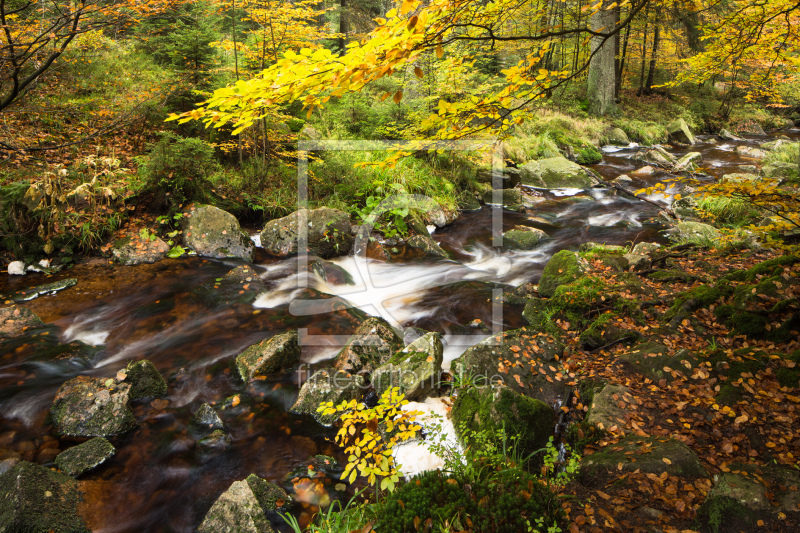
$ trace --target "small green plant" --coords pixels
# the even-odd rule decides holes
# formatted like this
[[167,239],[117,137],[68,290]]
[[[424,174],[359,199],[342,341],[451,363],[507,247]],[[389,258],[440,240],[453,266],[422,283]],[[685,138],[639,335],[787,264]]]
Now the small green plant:
[[[352,211],[362,224],[371,224],[387,238],[391,238],[398,235],[403,236],[407,234],[408,228],[405,218],[409,216],[410,212],[407,206],[393,207],[384,211],[379,217],[375,218],[372,213],[381,203],[384,199],[377,196],[370,195],[365,198],[365,207],[352,206]],[[399,184],[390,184],[400,193],[404,192]]]
[[337,444],[345,449],[348,456],[348,463],[341,477],[353,483],[359,475],[367,477],[369,483],[378,486],[377,481],[381,477],[379,489],[393,491],[400,478],[399,466],[395,463],[392,453],[396,444],[416,437],[423,427],[414,421],[420,413],[416,411],[403,411],[402,406],[408,403],[398,387],[386,389],[375,408],[368,408],[357,400],[345,401],[336,406],[331,402],[323,402],[317,410],[325,415],[341,414],[339,419],[341,426],[335,438]]
[[[343,508],[338,500],[333,502],[324,513],[317,514],[314,522],[305,531],[312,533],[349,533],[353,531],[362,531],[367,526],[375,522],[376,514],[374,507],[364,503],[356,503],[357,499],[362,495],[366,488],[357,492]],[[303,531],[297,519],[290,515],[280,514],[281,518],[288,524],[294,533],[302,533]]]

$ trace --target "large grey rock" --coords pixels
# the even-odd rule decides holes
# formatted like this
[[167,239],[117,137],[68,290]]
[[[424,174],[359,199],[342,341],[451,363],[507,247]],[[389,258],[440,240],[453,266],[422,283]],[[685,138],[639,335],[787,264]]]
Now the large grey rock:
[[231,214],[214,206],[199,204],[192,204],[185,212],[186,216],[181,221],[184,244],[201,256],[216,258],[240,258],[252,262],[254,251],[254,243],[242,230],[236,218]]
[[677,172],[691,172],[696,170],[702,160],[702,155],[698,152],[689,152],[679,159],[674,165],[673,170]]
[[125,381],[131,385],[129,396],[129,400],[140,400],[161,397],[167,394],[167,384],[163,377],[152,362],[148,360],[141,360],[136,362],[132,362],[128,364],[124,372],[125,376]]
[[361,398],[366,387],[363,377],[359,375],[352,375],[346,372],[325,369],[317,371],[312,377],[303,384],[297,399],[289,412],[311,415],[320,423],[324,425],[331,425],[340,417],[336,414],[326,415],[316,411],[323,402],[332,402],[336,405],[343,401]]
[[457,435],[468,445],[479,445],[483,443],[469,441],[467,431],[476,432],[488,430],[495,434],[502,429],[508,438],[516,438],[517,451],[524,457],[544,447],[553,433],[554,421],[554,414],[552,409],[542,401],[525,396],[506,386],[492,387],[473,387],[460,391],[452,407],[451,416]]
[[616,384],[608,384],[594,394],[589,411],[585,419],[586,423],[596,426],[601,429],[607,431],[615,427],[621,432],[626,433],[631,432],[626,415],[632,410],[637,409],[637,402],[627,387]]
[[27,308],[14,305],[0,309],[0,338],[16,336],[29,328],[39,327],[44,325],[43,321],[32,311]]
[[378,317],[370,317],[362,322],[336,357],[335,368],[352,374],[362,371],[371,372],[379,366],[389,361],[389,358],[404,346],[403,340],[395,331],[389,323]]
[[[666,151],[663,147],[657,145],[652,147],[641,150],[634,155],[632,159],[646,163],[648,165],[667,169],[671,168],[677,163],[677,159],[670,153]],[[636,171],[632,172],[637,175],[640,171]]]
[[719,240],[720,234],[719,230],[708,224],[690,221],[679,222],[673,229],[669,230],[670,237],[674,240],[679,242],[683,240],[689,240],[699,238],[705,239],[711,241]]
[[507,249],[532,250],[539,246],[545,240],[549,239],[547,233],[539,229],[527,226],[516,226],[503,234],[503,247]]
[[634,270],[638,270],[648,268],[650,264],[650,259],[649,254],[661,248],[660,244],[643,242],[635,245],[631,251],[623,256]]
[[112,378],[104,379],[79,376],[68,381],[61,386],[50,409],[51,417],[56,431],[60,436],[83,437],[110,436],[124,433],[135,426],[136,421],[129,406],[129,396],[131,385]]
[[739,156],[747,158],[756,159],[762,159],[766,157],[767,153],[761,149],[749,146],[737,146],[735,151]]
[[212,506],[198,529],[196,533],[271,533],[275,531],[272,527],[252,489],[246,480],[240,480],[233,483],[226,492],[222,494]]
[[774,179],[797,178],[800,174],[800,166],[795,163],[786,163],[777,161],[765,166],[760,170],[763,177],[770,179]]
[[[509,167],[498,170],[499,186],[496,188],[507,189],[513,188],[521,182],[521,172],[518,168]],[[494,188],[494,175],[492,169],[481,168],[476,171],[476,181],[480,183],[486,183],[491,184]]]
[[[300,231],[306,232],[307,238],[307,251],[320,257],[327,258],[348,254],[352,248],[354,240],[352,233],[349,215],[345,212],[329,208],[320,208],[312,210],[299,210],[285,217],[267,222],[261,233],[261,243],[263,248],[272,255],[279,257],[287,257],[298,253],[298,240],[300,236]],[[298,229],[298,221],[304,214],[306,218],[306,227]]]
[[720,182],[743,183],[753,182],[758,180],[758,176],[753,174],[743,173],[734,173],[730,174],[725,174],[720,180]]
[[549,298],[554,294],[557,287],[566,284],[571,283],[582,277],[585,270],[585,265],[578,253],[567,250],[561,250],[552,257],[545,266],[540,279],[538,291],[541,296]]
[[55,462],[56,466],[66,474],[73,477],[77,477],[103,463],[114,455],[116,451],[114,447],[109,441],[102,437],[96,437],[86,442],[70,448],[62,452],[56,457]]
[[606,137],[609,144],[626,146],[630,144],[630,140],[626,133],[620,128],[615,127],[610,129],[605,133]]
[[741,141],[744,140],[740,137],[735,135],[726,129],[722,129],[718,134],[718,137],[723,140],[734,141]]
[[408,400],[420,400],[429,396],[439,388],[440,375],[442,370],[443,352],[443,346],[440,333],[428,332],[392,356],[388,363],[377,368],[372,375],[372,383],[379,396],[386,390],[393,387],[398,387]]
[[78,509],[81,498],[77,481],[71,478],[30,462],[22,461],[0,476],[0,532],[9,533],[45,533],[53,531],[59,533],[91,533],[79,516]]
[[628,435],[616,444],[603,448],[591,455],[585,456],[581,463],[581,477],[584,482],[605,478],[610,475],[619,475],[623,473],[638,471],[659,475],[665,472],[671,475],[692,479],[710,477],[693,450],[683,443],[674,439],[660,439],[652,437],[642,437],[635,435]]
[[116,241],[112,249],[112,254],[117,261],[122,264],[127,266],[158,262],[165,257],[170,248],[163,240],[153,234],[153,239],[147,239],[143,240],[140,235],[133,235]]
[[516,189],[507,189],[487,191],[483,194],[483,200],[486,205],[503,205],[506,209],[521,211],[523,208],[523,196],[521,190],[514,188]]
[[558,375],[559,360],[563,355],[565,345],[560,339],[552,335],[541,333],[536,329],[527,327],[505,332],[492,336],[469,348],[458,358],[451,362],[451,373],[455,378],[457,383],[466,383],[473,382],[477,385],[495,385],[501,383],[527,396],[541,400],[549,405],[564,394],[565,386]]
[[294,367],[300,361],[300,350],[297,331],[291,331],[271,337],[249,347],[236,357],[236,366],[243,381],[247,382],[257,376],[264,376],[282,373]]
[[521,176],[521,182],[526,185],[542,188],[587,188],[592,186],[595,182],[581,166],[560,156],[527,163],[520,168]]
[[691,145],[695,144],[695,139],[684,119],[681,118],[674,121],[667,126],[667,131],[670,141]]
[[780,149],[793,143],[789,141],[784,139],[777,139],[772,141],[762,143],[759,145],[761,149],[769,151],[774,151]]
[[448,258],[448,255],[430,235],[426,233],[426,234],[415,235],[407,239],[406,246],[414,250],[424,257],[435,257]]

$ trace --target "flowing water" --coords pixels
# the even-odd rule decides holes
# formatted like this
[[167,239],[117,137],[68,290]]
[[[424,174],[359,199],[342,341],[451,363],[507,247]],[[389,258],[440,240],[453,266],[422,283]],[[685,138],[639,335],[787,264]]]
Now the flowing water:
[[[81,512],[94,532],[193,532],[215,499],[233,483],[253,473],[295,491],[309,515],[326,495],[283,479],[315,453],[339,455],[329,440],[333,433],[308,418],[288,414],[302,380],[337,352],[336,341],[352,332],[364,312],[382,316],[399,328],[417,327],[445,334],[445,365],[488,334],[474,325],[475,318],[494,331],[523,326],[520,307],[494,304],[498,288],[537,280],[546,261],[559,249],[574,249],[587,240],[615,244],[665,240],[659,233],[657,206],[603,190],[546,192],[526,189],[532,204],[524,214],[504,212],[503,228],[525,225],[544,230],[553,238],[535,251],[505,251],[492,247],[492,209],[463,213],[457,221],[432,235],[451,256],[450,260],[387,262],[352,256],[333,260],[352,280],[327,281],[306,270],[298,271],[298,260],[263,259],[254,265],[269,288],[252,303],[226,305],[208,298],[208,287],[237,263],[188,258],[135,267],[111,267],[102,262],[86,263],[51,278],[78,277],[77,286],[25,303],[49,325],[0,347],[0,468],[4,449],[20,453],[24,459],[50,465],[57,452],[75,443],[55,438],[47,413],[60,384],[80,374],[108,378],[132,361],[147,358],[168,378],[169,393],[165,400],[133,405],[139,427],[114,441],[118,453],[104,465],[80,478],[85,497]],[[241,384],[229,363],[246,346],[290,328],[300,328],[306,336],[300,371],[282,378]],[[230,449],[215,456],[200,456],[187,429],[192,412],[204,401],[215,406],[233,439]],[[708,144],[691,147],[703,154],[703,166],[713,178],[753,163],[733,153],[738,144],[755,145],[766,138]],[[644,165],[631,159],[637,148],[607,148],[602,162],[592,168],[608,181]],[[42,274],[0,279],[0,295],[46,282]],[[79,340],[95,348],[81,357],[52,356],[55,344]],[[664,172],[627,184],[632,191],[668,178]],[[650,198],[667,206],[669,195]],[[800,137],[800,131],[791,130],[790,137]]]

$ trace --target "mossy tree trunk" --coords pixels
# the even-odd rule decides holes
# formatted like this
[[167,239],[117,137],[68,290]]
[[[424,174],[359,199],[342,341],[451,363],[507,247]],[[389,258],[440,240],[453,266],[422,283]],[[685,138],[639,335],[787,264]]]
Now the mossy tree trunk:
[[[589,68],[588,83],[588,91],[590,107],[590,112],[597,115],[604,115],[615,111],[616,66],[615,61],[615,37],[594,36],[591,42],[592,55]],[[593,30],[607,34],[613,31],[617,25],[619,12],[615,9],[607,9],[608,2],[604,2],[603,7],[591,16],[590,26]]]

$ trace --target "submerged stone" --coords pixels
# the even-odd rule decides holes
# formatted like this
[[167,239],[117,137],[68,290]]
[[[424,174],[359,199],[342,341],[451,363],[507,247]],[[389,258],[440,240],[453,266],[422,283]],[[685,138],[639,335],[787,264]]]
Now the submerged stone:
[[278,374],[289,370],[299,362],[301,350],[298,341],[298,334],[296,330],[277,335],[250,346],[236,357],[236,366],[243,381],[247,382],[257,376],[262,376]]
[[152,362],[148,360],[143,360],[129,363],[125,370],[126,377],[125,381],[131,385],[129,396],[130,400],[138,400],[161,397],[167,394],[167,384],[163,377]]
[[242,265],[233,269],[212,283],[205,284],[197,289],[198,296],[205,302],[213,306],[218,305],[249,304],[253,302],[259,294],[266,292],[267,288],[265,284],[261,279],[257,271],[248,265]]
[[56,457],[55,462],[56,466],[66,474],[73,477],[78,477],[84,473],[98,466],[114,455],[116,451],[114,447],[109,441],[102,437],[96,437],[88,441],[68,449],[62,452]]
[[181,221],[184,244],[196,252],[200,256],[216,258],[238,258],[248,261],[252,261],[254,252],[254,243],[242,230],[236,218],[226,211],[210,205],[193,204],[187,208],[185,216]]
[[193,414],[190,423],[190,429],[195,435],[206,436],[217,430],[224,430],[224,425],[217,413],[208,403],[203,403]]
[[112,378],[106,379],[79,376],[63,384],[60,388],[50,409],[53,425],[60,436],[83,437],[110,436],[125,433],[137,424],[129,405],[130,384],[118,381]]
[[65,533],[91,533],[78,514],[78,506],[81,499],[77,481],[71,478],[30,462],[22,461],[0,476],[0,531],[11,533],[46,533],[50,532]]
[[68,278],[61,280],[41,285],[2,296],[0,299],[7,300],[11,300],[17,303],[31,300],[43,295],[50,294],[72,287],[78,283],[77,278]]
[[45,325],[43,322],[33,311],[27,308],[14,305],[0,309],[0,338],[16,336],[21,333],[26,329]]

